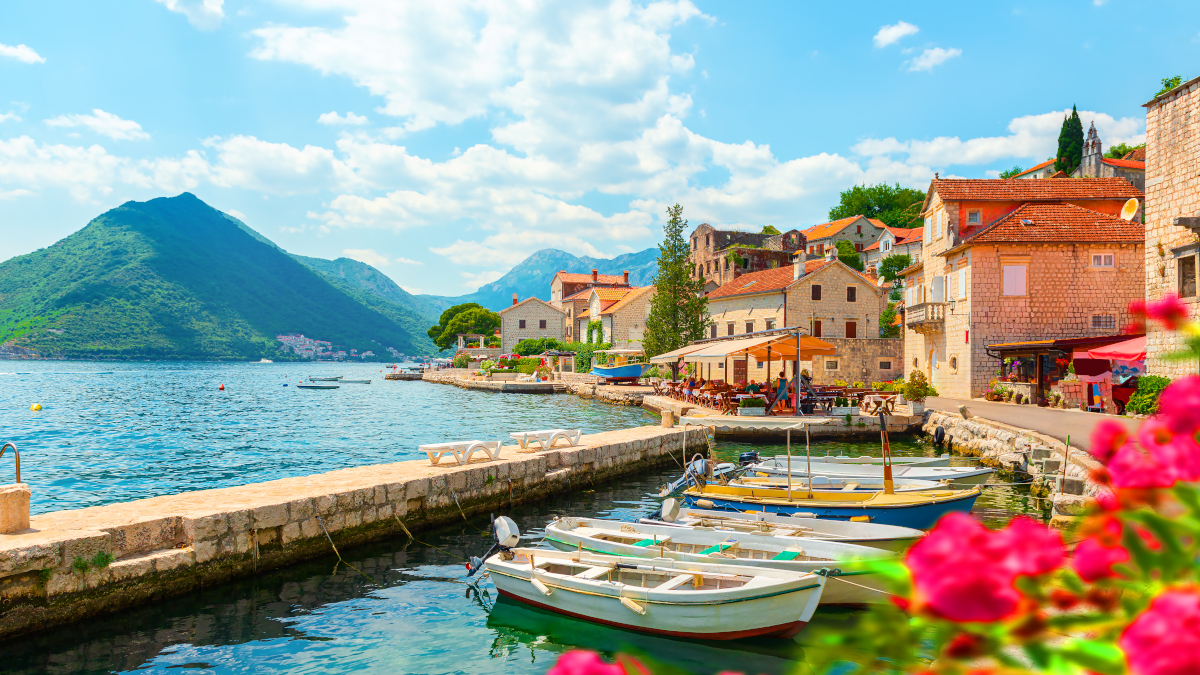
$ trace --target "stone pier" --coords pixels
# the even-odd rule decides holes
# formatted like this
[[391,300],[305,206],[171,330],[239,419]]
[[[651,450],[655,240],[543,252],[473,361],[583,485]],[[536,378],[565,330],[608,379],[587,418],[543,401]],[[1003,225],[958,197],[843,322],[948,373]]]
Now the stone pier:
[[[332,553],[331,542],[344,547],[402,535],[404,526],[413,531],[488,511],[502,513],[509,506],[671,462],[668,455],[682,453],[683,435],[680,429],[639,427],[584,436],[580,446],[522,453],[517,446],[504,446],[499,460],[456,465],[451,459],[432,466],[427,459],[351,468],[326,473],[32,516],[29,529],[0,536],[0,640],[165,598],[274,567]],[[703,428],[688,429],[688,448],[708,447]],[[40,498],[35,484],[32,499]]]

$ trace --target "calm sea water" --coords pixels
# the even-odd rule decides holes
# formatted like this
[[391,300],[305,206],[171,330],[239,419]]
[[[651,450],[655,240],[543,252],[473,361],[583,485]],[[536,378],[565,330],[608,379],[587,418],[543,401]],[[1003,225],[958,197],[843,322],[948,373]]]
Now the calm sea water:
[[[206,673],[544,673],[563,650],[580,647],[607,653],[633,652],[666,667],[692,673],[789,673],[813,654],[806,631],[794,640],[763,639],[730,643],[704,643],[645,636],[590,624],[499,600],[489,581],[468,587],[462,563],[469,555],[480,555],[490,546],[483,517],[418,535],[420,542],[400,538],[342,552],[362,574],[326,557],[163,602],[51,630],[1,645],[7,673],[201,672]],[[327,392],[299,391],[281,385],[300,376],[332,374],[379,379],[378,368],[333,366],[176,364],[111,364],[0,362],[0,379],[1,435],[22,444],[26,480],[34,485],[36,510],[43,511],[319,471],[350,465],[413,458],[417,442],[501,434],[512,429],[567,424],[595,431],[658,422],[641,410],[593,403],[570,396],[521,396],[479,392],[417,382],[382,382]],[[665,469],[512,510],[528,542],[537,542],[547,521],[558,514],[634,519],[658,507],[657,489],[674,474]],[[1041,514],[1041,505],[1018,485],[989,488],[975,506],[983,520],[998,523],[1018,513]],[[876,441],[813,444],[813,453],[879,454]],[[855,612],[821,611],[814,621],[815,629],[854,630]],[[747,448],[774,455],[782,447],[719,442],[717,454],[730,459]],[[933,447],[898,437],[892,447],[900,455],[933,455]],[[33,400],[45,406],[39,414],[27,411]],[[0,481],[10,470],[6,459],[0,466]]]

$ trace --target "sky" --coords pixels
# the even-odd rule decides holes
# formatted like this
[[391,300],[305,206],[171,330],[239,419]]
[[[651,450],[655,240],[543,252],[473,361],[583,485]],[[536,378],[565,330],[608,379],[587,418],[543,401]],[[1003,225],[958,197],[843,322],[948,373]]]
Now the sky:
[[1200,5],[1193,0],[1039,0],[1035,2],[538,2],[347,0],[113,0],[101,3],[45,0],[0,6],[0,261],[51,245],[120,203],[188,192],[239,218],[289,251],[323,258],[351,257],[374,265],[410,292],[459,296],[495,279],[535,250],[551,247],[606,258],[658,244],[667,207],[679,202],[689,223],[756,230],[768,224],[784,229],[822,223],[843,189],[885,181],[924,190],[933,176],[990,177],[1015,165],[1027,168],[1053,155],[1064,112],[1077,105],[1085,127],[1094,122],[1105,145],[1144,143],[1144,108],[1166,76],[1200,76]]

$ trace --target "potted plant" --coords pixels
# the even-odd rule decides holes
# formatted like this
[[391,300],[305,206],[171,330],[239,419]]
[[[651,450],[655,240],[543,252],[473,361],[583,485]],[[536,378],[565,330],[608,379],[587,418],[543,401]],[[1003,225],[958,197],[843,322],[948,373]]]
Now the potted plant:
[[858,413],[858,406],[851,406],[851,401],[846,397],[839,397],[835,398],[831,414],[839,416],[844,415],[852,415]]
[[738,412],[739,416],[765,416],[766,412],[766,401],[760,398],[750,398],[742,400],[739,404]]

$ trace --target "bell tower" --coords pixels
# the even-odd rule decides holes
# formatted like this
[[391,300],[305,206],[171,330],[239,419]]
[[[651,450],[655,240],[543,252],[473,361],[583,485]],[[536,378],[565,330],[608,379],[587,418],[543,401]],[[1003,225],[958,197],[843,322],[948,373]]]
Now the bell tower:
[[1102,143],[1092,121],[1083,148],[1080,167],[1080,177],[1099,177],[1103,154]]

